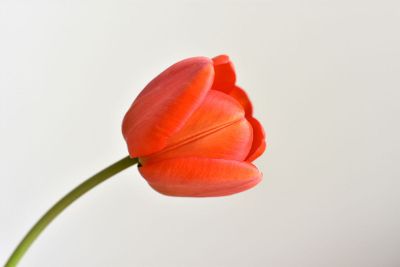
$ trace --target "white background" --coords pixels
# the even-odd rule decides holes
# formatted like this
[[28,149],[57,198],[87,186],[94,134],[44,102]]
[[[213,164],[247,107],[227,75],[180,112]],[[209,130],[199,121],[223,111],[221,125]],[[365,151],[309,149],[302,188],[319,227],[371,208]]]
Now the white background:
[[400,89],[400,5],[398,1],[167,1],[163,2],[103,1],[14,1],[0,0],[0,265],[4,262],[31,225],[59,198],[90,175],[126,155],[127,150],[120,131],[121,120],[134,98],[151,79],[169,65],[183,58],[200,55],[211,56],[228,53],[236,65],[239,84],[247,90],[255,106],[255,113],[264,125],[268,135],[269,150],[256,163],[264,174],[264,181],[254,189],[231,197],[199,199],[165,197],[152,190],[133,167],[91,191],[57,218],[37,241],[22,261],[21,266],[258,266],[316,266],[400,266],[400,145],[399,141]]

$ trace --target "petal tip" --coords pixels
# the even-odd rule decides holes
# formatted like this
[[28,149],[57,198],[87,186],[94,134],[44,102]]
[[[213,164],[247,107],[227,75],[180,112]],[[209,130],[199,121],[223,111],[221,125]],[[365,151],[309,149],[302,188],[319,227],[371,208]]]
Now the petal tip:
[[227,93],[234,85],[236,81],[236,75],[235,70],[233,64],[230,59],[227,55],[220,55],[216,57],[212,58],[215,74],[214,82],[212,88],[212,89],[217,90],[223,91],[223,92]]
[[212,58],[212,60],[215,65],[222,64],[230,62],[230,60],[229,56],[225,54],[222,54]]

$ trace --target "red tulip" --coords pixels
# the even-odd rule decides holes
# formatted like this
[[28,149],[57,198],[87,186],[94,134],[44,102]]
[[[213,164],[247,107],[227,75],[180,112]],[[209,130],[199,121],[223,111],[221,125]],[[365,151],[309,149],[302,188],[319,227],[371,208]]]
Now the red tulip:
[[189,58],[172,65],[149,83],[134,101],[123,120],[122,131],[132,158],[139,158],[139,170],[141,174],[154,189],[163,194],[174,196],[222,196],[236,193],[249,189],[260,182],[262,175],[251,162],[261,155],[266,148],[264,132],[260,124],[252,115],[252,105],[244,91],[235,85],[236,77],[232,63],[225,54],[211,59],[204,57]]

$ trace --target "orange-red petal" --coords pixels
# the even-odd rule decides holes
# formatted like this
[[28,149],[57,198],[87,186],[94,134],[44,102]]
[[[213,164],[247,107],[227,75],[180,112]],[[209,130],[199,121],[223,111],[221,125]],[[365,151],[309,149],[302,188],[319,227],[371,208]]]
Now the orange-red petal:
[[170,138],[166,147],[159,152],[152,154],[147,157],[141,158],[142,163],[170,158],[195,156],[204,157],[243,160],[247,157],[253,142],[252,131],[252,127],[249,122],[245,119],[243,108],[233,99],[224,93],[213,90],[209,92],[201,105],[193,114],[182,129]]
[[173,196],[201,197],[220,196],[228,195],[240,192],[248,189],[256,185],[261,181],[262,175],[255,166],[250,163],[231,160],[206,158],[188,157],[190,158],[178,158],[166,160],[149,164],[139,167],[140,173],[155,190],[163,194]]
[[235,86],[230,90],[229,90],[228,94],[234,98],[241,104],[245,111],[246,115],[246,117],[252,116],[253,111],[253,107],[251,102],[246,92],[241,88],[237,86]]
[[165,147],[168,138],[181,129],[185,123],[192,114],[200,105],[211,87],[214,75],[213,65],[210,59],[203,57],[196,57],[187,59],[174,64],[150,82],[138,96],[128,111],[123,121],[122,129],[131,157],[137,157],[147,155],[158,151]]
[[220,55],[218,56],[213,58],[214,67],[215,75],[214,82],[212,86],[212,89],[218,90],[222,91],[226,93],[230,90],[235,83],[236,81],[236,76],[233,64],[227,55]]
[[266,148],[265,133],[262,126],[257,119],[253,118],[254,117],[249,117],[248,120],[252,126],[253,128],[253,143],[248,156],[246,159],[247,162],[251,162],[253,161],[261,155],[262,155]]
[[243,119],[235,123],[225,127],[219,130],[197,138],[194,138],[188,142],[176,147],[167,148],[159,153],[152,154],[148,157],[140,158],[141,162],[145,164],[152,162],[173,158],[182,157],[190,157],[194,156],[199,157],[210,157],[224,159],[241,160],[245,160],[249,152],[252,145],[252,127],[246,119]]

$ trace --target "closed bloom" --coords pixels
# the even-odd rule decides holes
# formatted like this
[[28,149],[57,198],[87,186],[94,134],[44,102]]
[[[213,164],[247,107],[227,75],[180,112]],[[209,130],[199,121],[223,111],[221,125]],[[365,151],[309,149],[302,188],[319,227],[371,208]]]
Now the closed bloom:
[[156,191],[167,195],[200,197],[229,195],[249,189],[260,182],[262,175],[251,162],[261,155],[266,147],[264,132],[262,126],[252,115],[253,110],[252,105],[245,91],[235,85],[236,76],[232,63],[225,54],[211,59],[204,57],[196,57],[183,60],[171,66],[150,82],[138,96],[124,117],[122,131],[128,146],[129,153],[132,158],[139,158],[139,172]]

